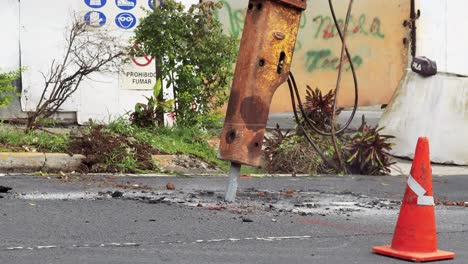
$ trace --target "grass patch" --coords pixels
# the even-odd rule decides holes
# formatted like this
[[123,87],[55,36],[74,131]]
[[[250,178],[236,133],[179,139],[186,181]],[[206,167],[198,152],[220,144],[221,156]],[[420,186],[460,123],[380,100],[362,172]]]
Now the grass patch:
[[241,168],[241,169],[240,173],[243,174],[249,175],[254,174],[264,174],[265,172],[265,170],[263,168],[255,167],[244,165]]
[[54,134],[39,130],[25,132],[23,128],[19,128],[11,126],[2,125],[0,131],[0,151],[5,152],[67,152],[70,140],[69,136],[66,134]]
[[141,128],[129,125],[124,119],[120,119],[109,124],[109,129],[114,132],[133,137],[138,141],[150,144],[154,148],[168,154],[183,154],[197,157],[204,161],[215,165],[221,169],[227,171],[228,167],[228,162],[222,161],[217,158],[217,150],[208,144],[208,140],[212,137],[212,133],[202,131],[197,128],[186,128],[182,127],[164,128]]

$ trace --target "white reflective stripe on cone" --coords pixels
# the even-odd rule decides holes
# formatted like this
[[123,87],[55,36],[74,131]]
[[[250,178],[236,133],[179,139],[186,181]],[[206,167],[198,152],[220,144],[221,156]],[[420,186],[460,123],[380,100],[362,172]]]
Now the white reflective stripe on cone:
[[426,196],[424,195],[428,192],[410,175],[407,183],[410,189],[418,196],[417,203],[419,205],[433,206],[435,205],[433,196]]

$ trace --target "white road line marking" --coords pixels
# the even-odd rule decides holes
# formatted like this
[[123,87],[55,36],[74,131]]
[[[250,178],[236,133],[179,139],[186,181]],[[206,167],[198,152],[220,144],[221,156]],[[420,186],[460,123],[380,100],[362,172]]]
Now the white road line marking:
[[[269,237],[254,237],[238,238],[216,239],[204,240],[200,239],[193,241],[183,241],[179,240],[171,242],[165,241],[160,241],[157,243],[152,243],[153,245],[157,244],[163,245],[183,244],[181,245],[194,244],[219,243],[224,242],[254,241],[261,241],[270,242],[286,240],[302,240],[311,239],[313,236],[279,236],[277,237],[271,236]],[[81,248],[79,249],[87,248],[89,249],[103,247],[136,247],[144,244],[151,245],[151,243],[141,243],[129,242],[123,243],[114,242],[105,244],[106,243],[86,244],[80,245],[74,244],[70,246],[58,246],[54,245],[42,246],[25,247],[21,246],[9,247],[5,247],[4,250],[40,250],[62,248]]]
[[8,247],[7,250],[16,250],[23,249],[23,247]]
[[37,246],[37,249],[47,249],[56,248],[58,247],[54,245],[50,245],[48,246]]

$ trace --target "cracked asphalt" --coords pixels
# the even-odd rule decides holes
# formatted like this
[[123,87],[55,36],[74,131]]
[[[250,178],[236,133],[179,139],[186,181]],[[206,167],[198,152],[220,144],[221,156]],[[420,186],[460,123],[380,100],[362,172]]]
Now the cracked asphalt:
[[[165,177],[82,175],[40,176],[11,175],[0,177],[0,185],[13,188],[6,193],[0,193],[0,234],[0,263],[210,263],[402,263],[403,261],[372,254],[371,247],[390,244],[406,182],[406,177],[338,176],[316,177],[273,177],[241,179],[237,202],[229,204],[222,202],[227,177]],[[436,208],[439,248],[457,253],[457,258],[442,263],[468,263],[468,206],[449,206],[468,202],[468,177],[462,176],[433,176],[435,197],[441,202]],[[167,190],[166,186],[169,181],[175,185],[175,190]]]

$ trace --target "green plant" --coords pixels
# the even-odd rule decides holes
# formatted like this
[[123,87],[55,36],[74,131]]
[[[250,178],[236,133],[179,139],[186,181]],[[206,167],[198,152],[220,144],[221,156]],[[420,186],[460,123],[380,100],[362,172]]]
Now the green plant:
[[8,106],[13,99],[19,95],[16,91],[17,88],[11,83],[19,78],[20,78],[21,72],[25,70],[23,69],[18,69],[20,70],[5,72],[0,72],[0,107],[4,107]]
[[110,123],[106,129],[110,132],[121,135],[127,138],[132,138],[138,142],[150,145],[156,153],[175,154],[182,154],[192,156],[202,160],[215,166],[226,170],[228,166],[227,162],[218,160],[216,150],[207,141],[214,136],[208,131],[202,131],[197,127],[192,127],[188,128],[177,126],[171,128],[163,127],[140,127],[129,124],[128,119],[121,117]]
[[139,127],[129,124],[125,118],[119,118],[109,124],[108,128],[111,132],[123,135],[127,137],[132,138],[139,142],[149,144],[157,152],[169,154],[183,154],[192,156],[223,169],[227,169],[228,165],[227,162],[218,160],[216,150],[207,141],[214,136],[209,132],[202,131],[197,127],[192,127],[188,128],[177,126],[171,128],[163,127]]
[[[157,118],[160,113],[172,108],[174,100],[165,100],[161,102],[157,99],[159,94],[161,93],[161,82],[159,79],[153,89],[153,96],[149,97],[144,96],[147,100],[147,104],[140,103],[136,103],[134,111],[130,115],[130,122],[134,125],[141,127],[145,127],[162,126],[165,124],[159,124],[158,122],[159,118]],[[161,122],[165,122],[163,117]]]
[[283,132],[280,128],[279,124],[277,124],[275,129],[269,132],[264,138],[264,146],[263,155],[265,163],[265,167],[268,172],[273,173],[278,172],[282,172],[287,169],[281,168],[283,163],[280,158],[278,163],[278,156],[281,155],[280,149],[286,140],[292,139],[292,135],[289,134],[290,131]]
[[[138,128],[138,127],[134,126],[129,123],[129,119],[125,116],[121,116],[116,119],[111,121],[107,126],[108,130],[109,130],[114,133],[119,134],[126,136],[132,136]],[[91,122],[90,126],[96,126],[96,124],[92,123]]]
[[36,121],[38,125],[38,126],[45,127],[54,127],[56,126],[58,122],[55,120],[51,118],[38,118]]
[[[267,172],[272,173],[308,174],[313,175],[333,172],[333,169],[323,162],[318,154],[307,141],[302,134],[290,134],[288,131],[283,133],[277,124],[277,128],[269,132],[265,139],[264,145],[265,147],[264,154],[265,168]],[[314,141],[324,152],[325,156],[330,159],[333,159],[334,155],[334,151],[329,138],[318,135],[311,135]]]
[[[335,123],[332,127],[333,119],[334,106],[336,98],[335,92],[331,90],[324,95],[321,90],[317,88],[313,89],[307,84],[306,95],[306,99],[304,105],[304,110],[305,114],[301,116],[301,122],[307,131],[297,129],[296,133],[301,136],[305,137],[304,133],[307,133],[310,138],[318,145],[319,149],[323,154],[331,163],[323,161],[317,154],[317,158],[321,163],[316,170],[319,173],[332,173],[343,174],[347,173],[347,169],[345,165],[337,166],[342,163],[342,150],[341,150],[348,138],[345,133],[333,133],[341,127]],[[335,112],[335,119],[341,112],[344,108],[337,108]],[[316,153],[318,152],[309,144],[305,144],[304,148],[311,148]],[[325,136],[321,133],[317,133],[317,129],[325,133],[331,134],[331,136]],[[314,129],[307,125],[306,118],[315,127]],[[303,141],[306,141],[304,137]]]
[[345,149],[347,153],[346,161],[352,173],[370,175],[378,175],[391,173],[389,167],[395,163],[391,161],[391,157],[389,153],[393,145],[387,141],[395,137],[388,135],[381,135],[380,133],[383,128],[378,128],[377,126],[373,128],[366,124],[363,115],[362,124],[358,131],[350,137],[350,141],[346,145]]
[[[210,116],[225,103],[232,71],[232,65],[236,57],[237,49],[237,41],[235,37],[223,34],[221,23],[215,18],[214,11],[222,6],[211,1],[205,1],[199,4],[192,5],[188,12],[184,11],[183,5],[173,0],[166,0],[163,4],[141,20],[135,31],[135,37],[133,41],[141,47],[139,51],[132,49],[131,53],[137,53],[148,54],[155,58],[161,58],[158,62],[166,88],[172,87],[175,100],[174,109],[177,125],[184,127],[195,126],[203,127],[212,126],[213,118],[200,118],[200,116]],[[137,110],[141,112],[147,110],[140,105]]]
[[[307,118],[319,129],[323,131],[330,131],[331,119],[333,111],[333,105],[335,98],[334,92],[331,89],[327,94],[323,95],[321,90],[317,88],[315,90],[307,85],[306,94],[306,100],[304,104],[304,108]],[[337,117],[343,109],[341,108],[336,110]]]
[[[330,137],[320,135],[312,130],[306,132],[328,160],[337,163],[339,153],[343,158],[345,167],[338,171],[322,160],[316,151],[307,141],[303,131],[298,128],[293,135],[281,132],[279,126],[265,138],[265,157],[266,169],[272,173],[307,173],[311,174],[330,173],[344,174],[349,173],[372,175],[388,174],[390,171],[389,167],[393,164],[389,152],[392,146],[389,140],[394,136],[380,135],[381,128],[370,128],[362,116],[362,124],[356,133],[351,134],[341,133],[336,136],[336,148]],[[307,85],[307,94],[305,106],[306,118],[313,122],[317,128],[323,131],[330,131],[331,117],[333,112],[334,94],[331,90],[325,95],[318,89],[313,90]],[[338,115],[342,109],[337,109]],[[305,122],[303,115],[301,122]]]
[[196,128],[186,128],[177,126],[173,128],[166,128],[144,129],[136,131],[134,137],[140,141],[149,143],[156,149],[163,150],[169,154],[184,154],[197,157],[207,162],[223,167],[223,162],[219,161],[215,150],[207,142],[208,138],[207,134]]
[[151,96],[152,97],[144,97],[148,100],[146,104],[141,103],[137,103],[135,106],[134,113],[133,111],[130,115],[130,122],[134,125],[138,126],[139,127],[151,127],[156,125],[157,115],[158,115],[157,108],[157,101],[155,97]]

